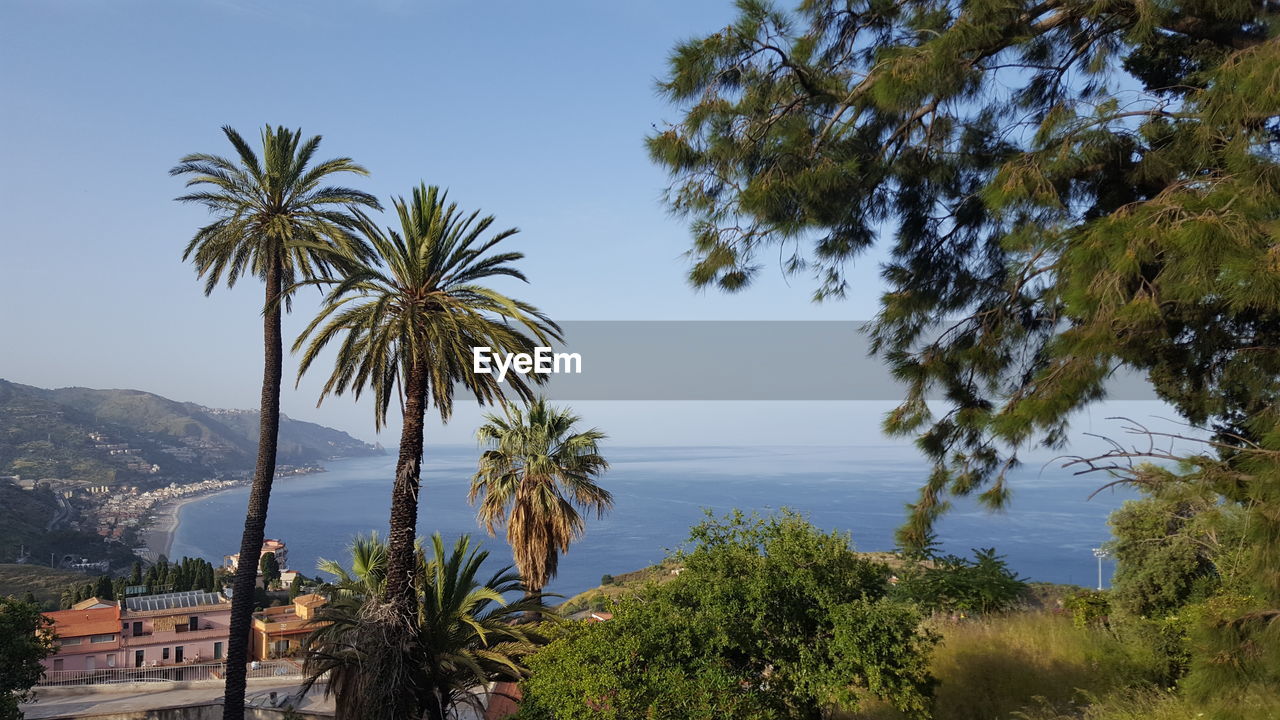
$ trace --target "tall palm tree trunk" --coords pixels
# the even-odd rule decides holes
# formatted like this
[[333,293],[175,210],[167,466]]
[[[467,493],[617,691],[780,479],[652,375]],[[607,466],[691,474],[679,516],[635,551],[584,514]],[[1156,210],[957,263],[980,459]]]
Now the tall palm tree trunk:
[[413,363],[405,381],[406,392],[402,432],[390,515],[385,600],[398,604],[406,616],[417,608],[412,575],[416,563],[415,544],[423,451],[427,385],[426,381],[425,360],[421,359]]
[[243,720],[250,633],[257,575],[276,463],[279,420],[279,409],[283,359],[281,324],[282,307],[279,301],[282,281],[278,263],[268,269],[266,281],[266,301],[264,313],[264,371],[260,410],[260,427],[258,451],[255,473],[247,509],[238,564],[234,579],[226,668],[223,720]]

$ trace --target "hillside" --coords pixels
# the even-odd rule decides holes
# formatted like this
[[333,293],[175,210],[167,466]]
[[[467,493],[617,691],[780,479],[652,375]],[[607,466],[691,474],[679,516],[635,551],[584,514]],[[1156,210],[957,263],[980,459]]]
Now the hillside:
[[82,573],[27,564],[15,564],[1,563],[0,568],[0,596],[11,595],[21,598],[29,591],[42,606],[56,608],[58,599],[68,584],[84,582],[92,577]]
[[[256,449],[257,413],[249,410],[220,410],[172,400],[144,391],[71,388],[48,390],[0,380],[0,475],[10,474],[33,479],[54,478],[93,483],[144,482],[160,475],[167,481],[203,479],[214,473],[242,471],[252,468]],[[338,457],[377,454],[377,448],[331,428],[282,417],[278,461],[282,465],[307,465]]]

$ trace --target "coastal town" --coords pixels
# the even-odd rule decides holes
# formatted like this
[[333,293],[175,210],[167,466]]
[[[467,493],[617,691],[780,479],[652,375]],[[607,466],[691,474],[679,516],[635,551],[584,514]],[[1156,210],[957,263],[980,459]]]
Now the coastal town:
[[[46,674],[42,686],[89,685],[120,678],[104,671],[115,669],[151,669],[190,666],[223,661],[229,629],[230,600],[224,587],[147,594],[145,586],[127,586],[124,598],[90,597],[73,604],[69,609],[45,612],[57,637],[58,652],[45,659]],[[299,649],[300,635],[315,609],[324,604],[324,598],[318,594],[297,592],[293,582],[299,573],[287,569],[287,545],[280,539],[268,539],[263,542],[262,555],[270,554],[277,563],[273,572],[259,572],[259,586],[271,604],[254,617],[255,661],[288,657]],[[232,574],[238,566],[238,555],[226,555],[222,570]]]
[[[248,470],[211,471],[212,478],[188,481],[168,480],[162,473],[162,466],[142,457],[141,449],[113,439],[102,431],[88,434],[93,449],[130,472],[120,482],[100,484],[55,477],[0,476],[0,482],[9,482],[26,491],[50,493],[58,505],[58,513],[47,523],[46,532],[62,529],[97,534],[106,545],[127,548],[137,557],[153,562],[169,553],[178,513],[185,503],[246,484],[252,477]],[[111,563],[105,558],[66,554],[46,560],[52,567],[82,567],[86,569],[106,569]],[[323,466],[279,464],[276,469],[276,478],[299,476],[324,471]],[[193,441],[189,447],[165,446],[161,451],[186,460],[196,456],[192,447],[211,449]],[[46,561],[19,553],[17,563]]]

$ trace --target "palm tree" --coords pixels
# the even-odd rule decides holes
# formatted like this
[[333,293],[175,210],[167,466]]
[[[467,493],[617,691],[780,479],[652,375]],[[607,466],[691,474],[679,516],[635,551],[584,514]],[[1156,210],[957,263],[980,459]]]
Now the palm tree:
[[362,241],[350,231],[360,220],[362,208],[380,208],[376,198],[354,189],[328,185],[332,176],[347,173],[367,176],[365,169],[344,157],[313,163],[321,139],[318,135],[303,141],[301,131],[267,125],[261,133],[262,157],[230,126],[221,129],[238,154],[236,161],[213,154],[189,154],[169,171],[172,176],[187,176],[187,188],[200,188],[176,199],[205,206],[215,219],[198,230],[184,251],[183,260],[192,260],[208,294],[223,281],[230,288],[243,276],[252,275],[264,280],[264,365],[257,460],[246,516],[233,592],[227,660],[224,719],[243,719],[245,672],[255,584],[276,460],[282,357],[281,314],[290,307],[291,292],[298,282],[325,276],[342,257],[361,257],[367,254]]
[[472,546],[470,536],[462,535],[448,555],[439,533],[432,537],[430,557],[418,543],[415,555],[414,592],[418,600],[412,621],[404,625],[399,614],[387,612],[396,606],[381,603],[376,593],[386,569],[387,547],[376,539],[358,539],[355,546],[367,551],[364,558],[353,557],[354,574],[327,560],[320,568],[339,577],[338,585],[354,591],[339,595],[316,614],[317,627],[308,638],[305,668],[307,690],[325,673],[329,673],[325,693],[335,695],[337,719],[424,718],[443,720],[452,709],[468,704],[482,710],[482,696],[477,692],[495,680],[517,682],[528,674],[522,660],[545,639],[512,621],[521,614],[541,607],[539,601],[528,597],[508,604],[503,596],[523,590],[519,577],[506,566],[484,581],[477,580],[488,553]]
[[[366,388],[374,394],[375,424],[381,430],[394,392],[401,390],[403,424],[392,496],[385,599],[400,604],[402,613],[410,614],[413,602],[413,544],[416,533],[426,410],[433,404],[443,423],[451,416],[455,383],[464,386],[482,405],[504,399],[502,384],[492,375],[472,372],[473,347],[488,347],[502,353],[532,353],[537,345],[559,338],[559,327],[534,307],[476,283],[502,275],[527,281],[512,264],[524,256],[519,252],[490,253],[498,244],[519,231],[511,229],[485,236],[495,218],[463,213],[436,186],[414,188],[410,201],[394,200],[401,227],[383,232],[369,222],[360,226],[380,263],[353,260],[345,279],[328,293],[321,311],[294,343],[295,352],[305,346],[298,373],[301,377],[327,345],[342,335],[333,372],[323,388],[321,398],[350,390],[357,396]],[[547,377],[507,375],[508,388],[524,399],[533,395],[529,384],[543,382]]]
[[381,540],[375,531],[366,536],[357,535],[348,546],[348,552],[351,556],[352,568],[350,572],[339,562],[322,558],[317,561],[317,569],[334,576],[338,580],[334,584],[338,593],[346,595],[357,595],[361,597],[381,597],[385,584],[386,558],[387,547],[385,542]]
[[599,452],[597,444],[607,436],[596,429],[575,433],[574,426],[581,420],[568,409],[552,407],[541,396],[524,410],[507,405],[504,416],[486,415],[487,424],[478,429],[478,439],[490,447],[480,456],[478,472],[473,477],[468,501],[474,504],[478,496],[484,496],[477,511],[480,524],[494,537],[498,525],[506,524],[506,537],[513,551],[515,562],[531,594],[539,594],[557,572],[559,553],[567,552],[570,544],[585,532],[585,522],[577,508],[600,515],[612,507],[612,495],[595,481],[609,466]]

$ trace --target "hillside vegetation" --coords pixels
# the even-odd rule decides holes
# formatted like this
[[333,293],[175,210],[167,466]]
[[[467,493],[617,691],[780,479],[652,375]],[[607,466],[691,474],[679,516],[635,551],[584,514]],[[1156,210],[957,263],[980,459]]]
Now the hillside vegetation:
[[[107,484],[126,480],[143,481],[154,475],[149,466],[156,465],[166,481],[205,478],[213,472],[251,469],[256,445],[258,413],[251,410],[218,410],[175,401],[144,391],[73,388],[47,390],[0,380],[0,473],[38,479],[48,477]],[[340,431],[315,424],[282,418],[280,430],[279,463],[294,465],[312,464],[335,457],[375,454],[379,450]],[[128,451],[111,452],[117,445]]]
[[90,576],[77,572],[50,568],[36,565],[4,563],[0,565],[0,596],[10,595],[21,598],[30,592],[41,607],[57,607],[57,602],[61,594],[68,584],[86,581]]

